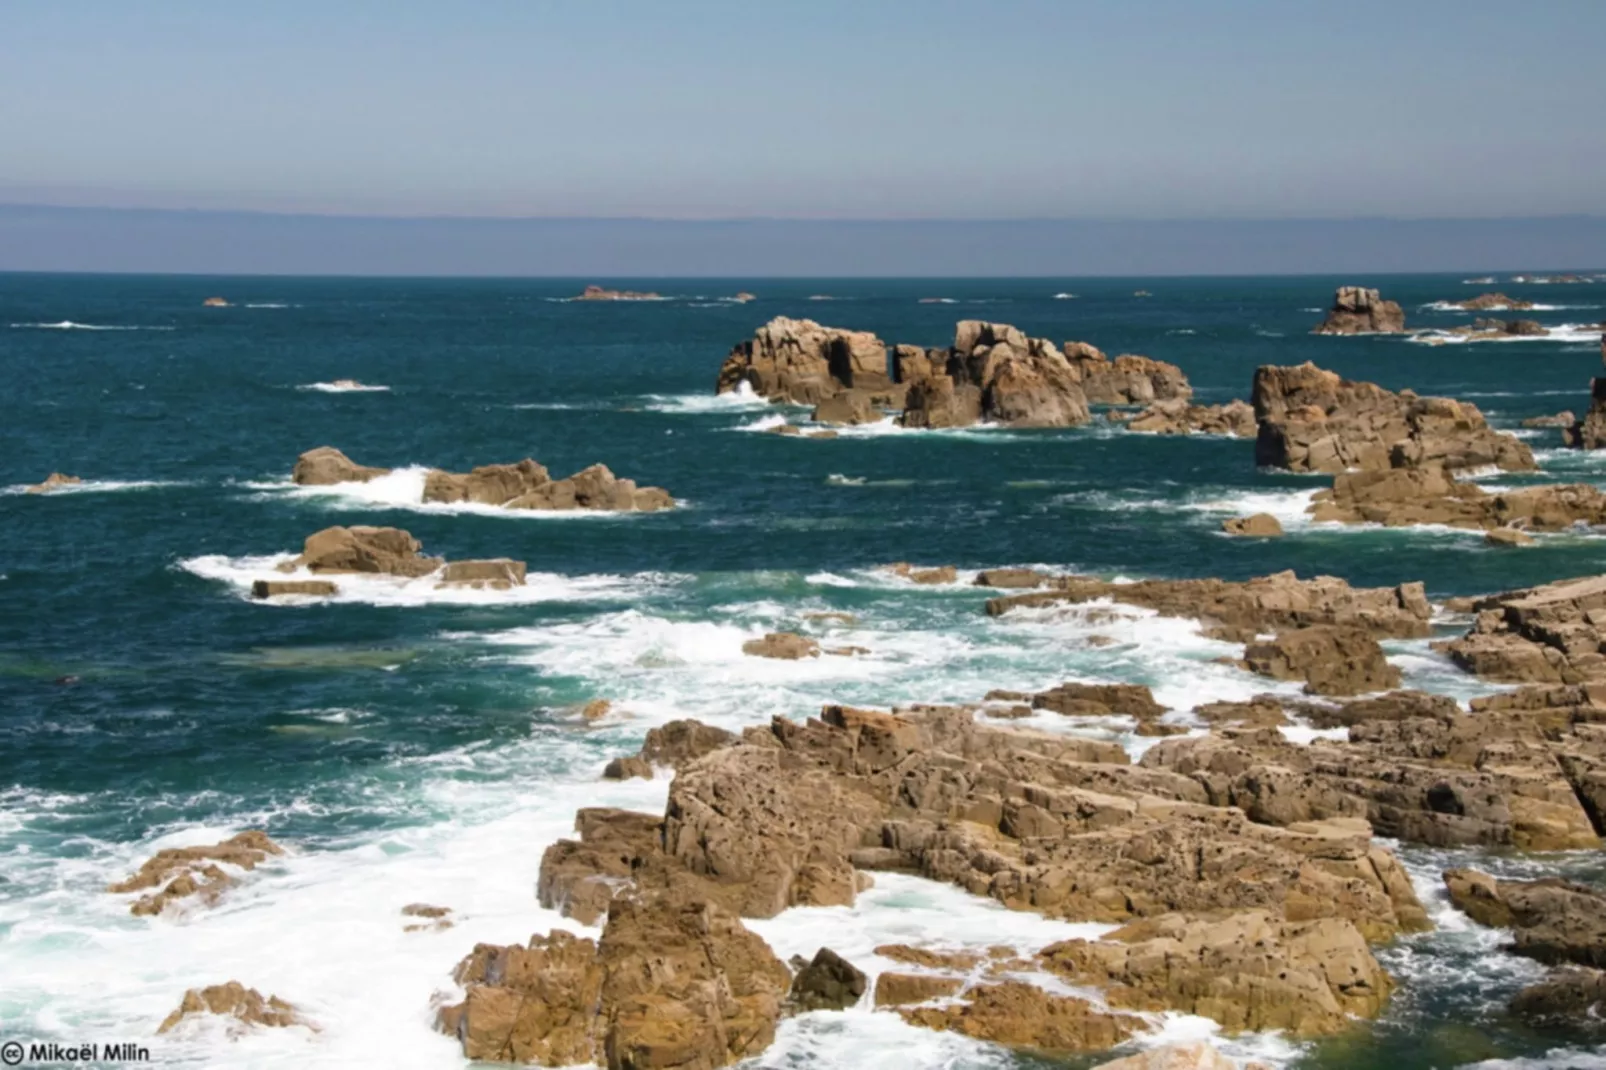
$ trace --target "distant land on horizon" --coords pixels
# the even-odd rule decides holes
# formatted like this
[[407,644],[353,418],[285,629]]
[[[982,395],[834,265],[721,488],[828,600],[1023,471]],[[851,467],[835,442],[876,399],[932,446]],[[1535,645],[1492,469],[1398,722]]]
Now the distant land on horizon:
[[1589,215],[1482,219],[1333,219],[1150,221],[1050,220],[833,220],[743,219],[700,221],[638,219],[351,216],[0,204],[0,271],[180,274],[653,278],[686,277],[1029,277],[1467,272],[1585,272],[1606,267],[1606,217]]

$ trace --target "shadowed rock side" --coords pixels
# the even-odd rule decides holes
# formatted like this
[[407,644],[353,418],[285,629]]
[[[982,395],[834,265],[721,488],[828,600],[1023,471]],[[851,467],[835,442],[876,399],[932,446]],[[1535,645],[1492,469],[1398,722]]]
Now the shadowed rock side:
[[1336,291],[1333,304],[1322,324],[1313,330],[1314,334],[1342,335],[1378,333],[1404,333],[1406,316],[1398,303],[1382,299],[1378,290],[1354,286],[1343,286]]
[[1516,437],[1490,429],[1477,406],[1447,398],[1421,397],[1410,391],[1395,393],[1371,383],[1350,381],[1308,362],[1295,367],[1263,366],[1256,370],[1251,397],[1259,427],[1256,444],[1256,464],[1305,472],[1342,472],[1348,469],[1380,470],[1440,466],[1452,470],[1495,466],[1508,471],[1532,471],[1536,466],[1530,449]]
[[738,344],[722,364],[716,384],[716,393],[732,392],[745,382],[755,393],[771,401],[816,405],[846,390],[892,393],[893,385],[888,373],[887,346],[871,332],[826,327],[812,320],[777,317],[758,329],[753,339]]
[[[606,466],[598,463],[563,479],[553,480],[545,467],[529,458],[515,463],[480,466],[464,474],[431,469],[426,475],[421,503],[472,503],[518,510],[556,510],[655,511],[673,507],[674,499],[660,487],[640,487],[632,480],[619,478]],[[391,473],[390,469],[358,465],[334,447],[320,447],[302,454],[292,472],[292,481],[299,485],[333,485],[349,482],[366,482]]]
[[1027,427],[1070,427],[1088,422],[1090,415],[1077,370],[1051,341],[1028,338],[1014,326],[976,321],[959,322],[954,345],[945,356],[934,350],[923,354],[898,347],[898,375],[908,386],[905,410],[899,422],[908,427],[933,428],[964,426],[980,422]]
[[[1583,419],[1576,422],[1569,421],[1563,430],[1564,442],[1570,447],[1590,450],[1599,449],[1606,445],[1606,377],[1596,376],[1590,380],[1590,404]],[[1601,344],[1602,363],[1606,365],[1606,335],[1602,336]]]

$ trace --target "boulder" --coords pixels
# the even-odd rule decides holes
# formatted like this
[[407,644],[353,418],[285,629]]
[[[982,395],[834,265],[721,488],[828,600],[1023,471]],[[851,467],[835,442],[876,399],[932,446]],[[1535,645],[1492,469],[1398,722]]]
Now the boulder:
[[1504,547],[1525,547],[1534,545],[1536,541],[1532,536],[1517,528],[1502,527],[1489,530],[1485,536],[1485,542],[1491,546]]
[[1606,970],[1606,893],[1584,885],[1555,878],[1526,881],[1502,881],[1475,870],[1446,870],[1443,879],[1453,903],[1482,925],[1513,930],[1513,951],[1548,964],[1569,964]]
[[820,948],[810,962],[797,961],[797,967],[786,1001],[786,1009],[794,1014],[823,1010],[845,1010],[859,1003],[868,987],[868,979],[865,974],[828,948]]
[[309,1026],[293,1005],[275,996],[264,997],[256,990],[232,981],[223,984],[187,990],[178,1008],[165,1018],[156,1032],[160,1035],[172,1030],[188,1017],[207,1014],[235,1019],[242,1026],[286,1027],[296,1025]]
[[695,1069],[721,1067],[761,1052],[771,1043],[790,977],[786,968],[760,939],[718,906],[697,900],[620,898],[614,902],[599,942],[558,931],[532,937],[527,946],[478,945],[453,974],[468,994],[463,1003],[441,1009],[438,1025],[461,1042],[465,1057],[478,1061],[523,1062],[555,1066],[595,1063],[617,1070],[656,1067]]
[[735,390],[743,382],[758,394],[772,401],[816,405],[848,388],[884,390],[892,386],[887,363],[887,346],[872,333],[823,326],[811,320],[777,317],[759,329],[753,339],[736,345],[722,366],[716,384],[716,394]]
[[821,653],[819,643],[811,638],[791,633],[768,633],[763,638],[750,640],[743,643],[742,650],[745,655],[786,660],[796,660],[819,657]]
[[1346,335],[1366,333],[1401,333],[1406,329],[1404,312],[1398,303],[1382,299],[1378,290],[1354,286],[1345,286],[1337,289],[1332,306],[1323,323],[1313,330],[1313,334]]
[[1530,448],[1513,436],[1490,429],[1477,406],[1452,399],[1419,396],[1410,391],[1394,393],[1372,383],[1352,382],[1309,362],[1295,367],[1261,366],[1255,373],[1252,400],[1257,421],[1256,464],[1299,471],[1339,473],[1351,469],[1442,467],[1450,471],[1495,466],[1508,471],[1533,471],[1536,467]]
[[212,902],[235,880],[221,867],[225,865],[249,871],[271,856],[283,855],[283,849],[260,830],[248,830],[214,845],[164,849],[145,862],[136,874],[107,888],[116,895],[156,888],[133,903],[129,911],[136,916],[157,915],[171,902],[193,896],[206,905]]
[[985,604],[989,616],[1000,616],[1016,609],[1079,604],[1104,600],[1151,609],[1162,616],[1197,619],[1205,635],[1245,643],[1262,634],[1321,624],[1354,625],[1379,638],[1415,638],[1429,635],[1432,610],[1421,583],[1410,583],[1391,588],[1354,588],[1338,577],[1320,576],[1302,581],[1292,570],[1239,582],[1216,579],[1156,580],[1117,583],[1086,576],[1053,577],[1047,589],[993,598]]
[[1360,628],[1326,625],[1318,625],[1281,633],[1273,640],[1248,644],[1244,657],[1245,665],[1250,671],[1279,680],[1305,680],[1307,693],[1329,695],[1352,695],[1385,690],[1397,686],[1401,678],[1401,671],[1389,665],[1376,639]]
[[1224,532],[1230,535],[1253,537],[1277,537],[1284,534],[1284,530],[1276,517],[1270,514],[1261,513],[1243,517],[1232,518],[1223,522],[1222,528]]
[[654,776],[653,768],[650,763],[638,757],[619,757],[611,760],[605,767],[602,775],[604,779],[621,780],[636,778],[651,780]]
[[267,599],[286,596],[327,597],[337,593],[337,587],[333,582],[325,580],[289,580],[285,581],[257,580],[252,583],[251,593],[254,599]]
[[1092,404],[1135,405],[1167,400],[1186,400],[1192,396],[1192,389],[1181,369],[1176,365],[1142,356],[1126,354],[1111,360],[1095,347],[1082,342],[1067,342],[1063,348],[1064,355],[1077,373],[1086,400]]
[[380,574],[412,578],[430,574],[441,568],[443,559],[421,555],[419,541],[402,529],[361,526],[343,527],[335,526],[306,537],[302,554],[291,563],[291,568],[304,568],[314,573]]
[[1036,570],[1023,568],[1001,568],[981,570],[974,581],[975,586],[1019,589],[1040,587],[1048,580],[1049,576]]
[[70,486],[81,485],[83,481],[78,477],[57,472],[53,472],[41,483],[25,487],[26,493],[35,494],[50,493]]
[[524,562],[505,558],[457,561],[446,563],[437,587],[466,587],[474,589],[506,590],[526,585],[527,568]]
[[875,422],[881,417],[871,403],[869,396],[865,392],[849,390],[827,397],[816,406],[811,417],[814,422],[832,425],[857,425]]
[[313,449],[301,454],[293,468],[291,477],[293,482],[300,485],[330,485],[349,482],[365,482],[389,474],[389,469],[358,465],[337,448],[325,446]]
[[[910,380],[901,424],[908,427],[929,428],[963,426],[981,421],[1024,427],[1065,427],[1086,423],[1091,416],[1074,367],[1052,343],[1042,339],[1029,339],[1015,326],[964,320],[957,325],[955,343],[940,369],[926,356],[927,374]],[[923,369],[911,358],[900,357],[900,375],[906,370],[912,377]]]
[[1180,399],[1156,401],[1141,411],[1122,417],[1128,429],[1135,432],[1169,435],[1205,434],[1252,438],[1258,433],[1254,412],[1248,403],[1238,400],[1218,405],[1194,405]]

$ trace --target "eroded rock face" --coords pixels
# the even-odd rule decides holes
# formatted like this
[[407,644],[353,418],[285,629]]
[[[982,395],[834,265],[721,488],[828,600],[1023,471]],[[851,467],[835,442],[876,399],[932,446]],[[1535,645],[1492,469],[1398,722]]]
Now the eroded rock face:
[[1262,366],[1255,374],[1252,400],[1257,421],[1256,464],[1302,471],[1339,473],[1349,469],[1376,470],[1438,466],[1453,470],[1495,466],[1508,471],[1532,471],[1536,466],[1530,449],[1516,437],[1490,429],[1475,405],[1446,398],[1420,397],[1407,390],[1398,394],[1371,383],[1350,381],[1308,362],[1296,367]]
[[1448,870],[1443,877],[1453,903],[1482,925],[1513,930],[1513,951],[1549,964],[1571,964],[1606,970],[1606,893],[1584,885],[1555,878],[1526,881],[1501,881],[1475,870]]
[[243,1026],[285,1027],[296,1025],[309,1025],[293,1005],[275,996],[264,997],[255,989],[231,981],[224,984],[188,990],[177,1009],[167,1016],[158,1029],[158,1034],[164,1034],[176,1028],[188,1017],[205,1014],[233,1018]]
[[899,375],[910,375],[904,413],[900,420],[905,426],[931,428],[963,426],[981,421],[1024,427],[1065,427],[1086,423],[1091,416],[1075,368],[1050,341],[1028,338],[1015,326],[964,320],[957,326],[955,343],[941,368],[927,355],[922,363],[900,354]]
[[1434,644],[1460,667],[1488,679],[1505,682],[1558,683],[1571,684],[1606,679],[1606,655],[1601,654],[1606,641],[1606,576],[1583,577],[1490,596],[1474,601],[1475,623],[1462,638]]
[[359,465],[336,448],[325,446],[313,449],[301,454],[293,468],[291,477],[293,482],[300,485],[330,485],[348,482],[366,482],[389,473],[390,469]]
[[1336,291],[1333,304],[1323,323],[1314,329],[1313,333],[1335,335],[1370,333],[1401,333],[1406,329],[1404,312],[1398,303],[1382,299],[1378,290],[1346,285]]
[[247,830],[215,845],[164,849],[144,863],[135,875],[109,886],[108,891],[119,894],[156,889],[133,903],[129,911],[136,916],[160,914],[171,902],[193,897],[202,904],[210,903],[236,881],[222,867],[226,865],[250,871],[271,856],[283,855],[283,849],[260,830]]
[[1097,348],[1083,342],[1066,342],[1062,350],[1078,375],[1086,400],[1092,404],[1129,405],[1146,405],[1156,401],[1177,400],[1187,401],[1192,395],[1192,389],[1184,373],[1174,364],[1132,354],[1118,355],[1113,361]]
[[1258,433],[1253,407],[1240,400],[1218,405],[1195,405],[1182,400],[1155,401],[1140,412],[1127,414],[1108,413],[1108,419],[1125,423],[1128,429],[1135,432],[1169,435],[1204,434],[1252,438]]
[[1316,625],[1346,625],[1360,628],[1375,637],[1410,638],[1430,635],[1431,608],[1421,583],[1411,583],[1392,588],[1354,588],[1340,578],[1321,576],[1302,581],[1292,570],[1238,583],[1214,579],[1188,580],[1146,580],[1133,583],[1113,583],[1086,576],[1055,577],[1048,582],[1048,589],[988,600],[987,613],[996,617],[1017,608],[1077,604],[1104,599],[1154,610],[1162,616],[1198,619],[1205,635],[1245,643],[1260,634]]
[[599,942],[557,930],[522,947],[479,945],[459,966],[454,976],[468,991],[466,1001],[441,1011],[440,1028],[459,1038],[469,1059],[562,1066],[594,1062],[614,1069],[721,1067],[761,1051],[771,1043],[791,977],[784,964],[733,916],[707,901],[623,898],[614,902]]
[[873,333],[826,327],[813,321],[776,317],[757,331],[753,339],[736,345],[720,370],[716,386],[717,394],[734,390],[745,381],[756,394],[773,401],[817,405],[849,388],[887,390],[892,384],[887,368],[887,347]]
[[1281,633],[1272,640],[1248,645],[1243,659],[1249,671],[1281,680],[1305,680],[1307,693],[1327,695],[1352,695],[1386,690],[1398,685],[1402,673],[1388,663],[1376,639],[1362,629],[1342,626],[1319,625]]
[[422,556],[420,542],[403,529],[362,526],[343,527],[335,526],[306,537],[302,554],[289,564],[291,568],[304,568],[316,574],[378,574],[414,578],[433,573],[443,565],[442,558]]
[[1394,984],[1373,956],[1360,932],[1346,920],[1291,921],[1253,910],[1217,920],[1167,914],[1133,923],[1097,941],[1073,940],[1044,949],[1042,963],[1073,984],[1099,986],[1112,1006],[1137,1010],[1178,1010],[1214,1018],[1229,1032],[1283,1030],[1299,1038],[1339,1032],[1349,1024],[1352,1016],[1373,1017],[1380,1012]]

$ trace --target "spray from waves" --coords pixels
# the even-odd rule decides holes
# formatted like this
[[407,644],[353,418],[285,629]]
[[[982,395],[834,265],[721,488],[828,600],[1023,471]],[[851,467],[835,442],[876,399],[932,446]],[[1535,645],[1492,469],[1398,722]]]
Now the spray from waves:
[[242,307],[254,309],[277,309],[298,308],[302,306],[288,303],[270,302],[260,302],[258,303],[247,303]]
[[[1182,504],[1181,509],[1214,517],[1241,516],[1263,513],[1275,516],[1285,529],[1307,527],[1312,522],[1307,510],[1318,490],[1295,490],[1278,492],[1231,490],[1208,490]],[[1157,501],[1149,503],[1157,508],[1176,508],[1174,503]]]
[[1602,335],[1602,327],[1598,324],[1567,323],[1549,326],[1545,335],[1505,335],[1477,338],[1445,331],[1432,330],[1412,333],[1404,340],[1410,343],[1422,345],[1497,344],[1527,342],[1578,343],[1594,343],[1599,341]]
[[170,326],[138,325],[98,325],[79,323],[67,320],[54,323],[13,323],[8,326],[14,329],[79,330],[92,331],[172,331],[177,328]]
[[[423,492],[429,468],[422,466],[406,466],[369,481],[306,486],[285,480],[239,484],[255,492],[260,499],[284,497],[334,509],[403,510],[434,515],[471,515],[521,520],[615,520],[653,515],[631,511],[579,509],[564,510],[513,509],[482,503],[464,502],[448,503],[423,501]],[[673,509],[687,508],[687,503],[677,499]]]
[[746,411],[768,408],[772,403],[754,391],[750,383],[743,380],[734,389],[720,394],[664,395],[646,395],[640,399],[640,407],[650,411],[678,414],[698,414]]
[[1077,299],[1078,295],[1077,294],[1065,292],[1053,294],[1053,299],[1058,300],[1068,300]]
[[641,597],[665,580],[656,573],[630,577],[613,575],[569,577],[553,573],[529,573],[525,586],[501,590],[438,587],[438,575],[409,578],[364,574],[316,575],[302,568],[286,572],[279,567],[294,561],[295,554],[230,557],[223,555],[203,555],[179,561],[176,567],[201,578],[227,585],[240,598],[250,600],[252,585],[259,580],[333,580],[337,589],[333,596],[287,596],[262,600],[262,604],[281,606],[332,603],[401,607],[436,604],[496,606],[554,602],[583,602]]
[[1455,302],[1443,301],[1436,301],[1419,306],[1420,309],[1453,313],[1480,314],[1490,311],[1549,311],[1594,309],[1602,306],[1585,304],[1569,305],[1534,303],[1524,308],[1503,304],[1492,305],[1479,309],[1467,309]]
[[390,392],[391,388],[384,385],[364,384],[351,381],[331,381],[299,385],[296,389],[304,391],[313,391],[329,393],[354,393],[377,392]]
[[[29,495],[33,497],[45,498],[92,493],[105,493],[134,491],[191,485],[184,481],[146,480],[128,481],[105,480],[85,480],[79,483],[60,485],[47,492]],[[29,494],[29,484],[16,484],[0,488],[0,495],[14,495]]]

